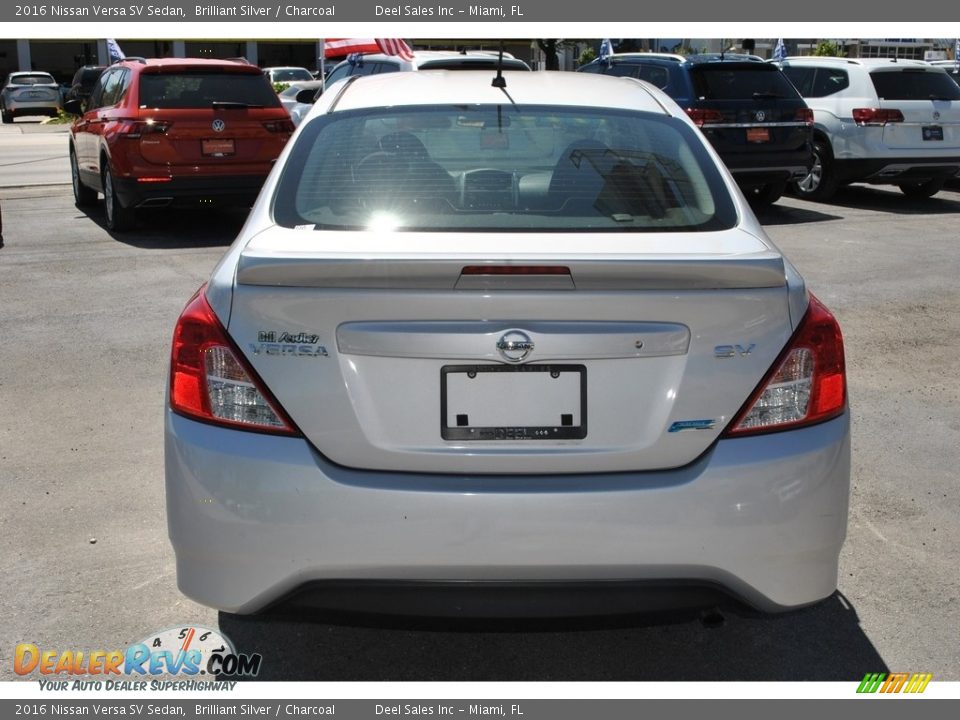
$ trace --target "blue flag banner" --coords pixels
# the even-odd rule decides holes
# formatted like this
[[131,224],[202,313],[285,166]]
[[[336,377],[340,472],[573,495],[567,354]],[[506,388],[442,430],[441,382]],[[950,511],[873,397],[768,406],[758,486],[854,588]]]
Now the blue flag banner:
[[613,49],[612,44],[610,39],[603,39],[601,43],[600,48],[599,59],[602,61],[608,61],[609,57],[614,53]]
[[785,45],[783,38],[779,38],[777,43],[773,55],[773,59],[779,61],[783,60],[787,57],[787,53]]
[[106,39],[106,43],[109,59],[111,64],[119,61],[125,59],[125,55],[118,44],[115,39],[109,38]]

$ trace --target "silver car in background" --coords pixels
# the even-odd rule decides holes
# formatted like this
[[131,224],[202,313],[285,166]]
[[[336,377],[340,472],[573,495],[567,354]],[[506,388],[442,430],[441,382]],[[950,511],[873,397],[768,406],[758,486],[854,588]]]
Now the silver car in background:
[[315,606],[433,614],[567,614],[645,610],[651,597],[668,603],[700,601],[699,591],[721,591],[770,613],[811,603],[833,594],[847,522],[850,446],[843,343],[837,322],[765,234],[726,169],[684,112],[660,91],[635,79],[562,73],[506,72],[492,85],[493,74],[438,71],[352,78],[329,87],[288,143],[237,240],[181,315],[174,332],[165,427],[168,519],[181,590],[197,601],[226,611],[249,614],[295,594]]
[[0,115],[3,123],[12,123],[17,116],[45,115],[56,118],[61,106],[60,86],[51,74],[44,72],[31,71],[29,72],[14,72],[9,74],[0,93]]

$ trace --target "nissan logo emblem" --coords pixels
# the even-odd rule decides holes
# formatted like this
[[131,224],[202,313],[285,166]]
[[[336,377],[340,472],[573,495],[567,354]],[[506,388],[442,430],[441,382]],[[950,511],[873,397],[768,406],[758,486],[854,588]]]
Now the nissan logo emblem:
[[932,116],[934,120],[939,120],[941,116],[940,112],[938,111],[934,111]]
[[225,122],[221,119],[215,119],[212,124],[212,129],[216,132],[222,132],[225,128]]
[[534,343],[526,333],[518,330],[512,330],[505,333],[496,343],[496,347],[502,357],[509,362],[520,362],[527,358],[534,349]]

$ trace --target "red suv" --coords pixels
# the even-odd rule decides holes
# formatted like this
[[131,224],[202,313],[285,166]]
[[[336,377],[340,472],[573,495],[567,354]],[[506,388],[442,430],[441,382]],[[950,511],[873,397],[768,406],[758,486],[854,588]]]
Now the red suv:
[[107,228],[118,232],[133,227],[136,208],[188,205],[252,203],[279,153],[295,128],[271,86],[258,67],[231,61],[168,58],[148,60],[129,58],[104,70],[85,105],[80,99],[66,102],[65,111],[79,116],[71,127],[69,152],[75,203],[82,208],[96,203],[98,191],[104,194]]

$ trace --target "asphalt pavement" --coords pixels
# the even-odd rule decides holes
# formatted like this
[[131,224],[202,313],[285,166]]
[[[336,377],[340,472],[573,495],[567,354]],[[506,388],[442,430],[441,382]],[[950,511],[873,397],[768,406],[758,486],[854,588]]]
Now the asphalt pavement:
[[[101,206],[86,213],[74,207],[69,185],[31,186],[27,169],[56,161],[44,158],[65,136],[51,132],[51,145],[30,145],[37,133],[0,133],[0,187],[6,244],[0,254],[0,543],[5,549],[4,582],[0,587],[0,679],[11,679],[13,645],[29,641],[50,649],[121,649],[157,630],[192,623],[221,628],[243,652],[262,652],[264,680],[858,680],[871,671],[933,672],[935,680],[960,680],[960,483],[960,347],[960,253],[956,252],[960,193],[951,190],[926,201],[909,200],[894,189],[857,186],[842,191],[831,205],[786,198],[760,215],[768,232],[804,274],[812,290],[837,314],[845,334],[853,421],[853,483],[848,541],[842,554],[838,593],[819,605],[779,616],[762,616],[734,607],[702,618],[698,613],[553,622],[464,623],[331,615],[283,610],[252,618],[221,614],[187,600],[176,588],[174,558],[166,536],[163,487],[162,417],[170,335],[181,308],[208,275],[243,223],[244,212],[163,212],[147,215],[137,232],[113,236],[105,230]],[[25,149],[21,161],[11,161],[14,146]]]

